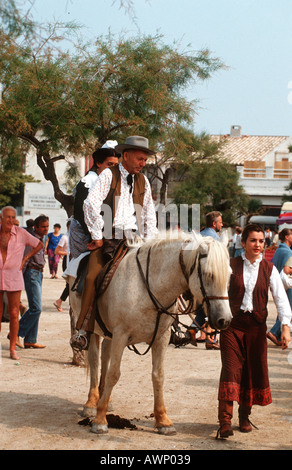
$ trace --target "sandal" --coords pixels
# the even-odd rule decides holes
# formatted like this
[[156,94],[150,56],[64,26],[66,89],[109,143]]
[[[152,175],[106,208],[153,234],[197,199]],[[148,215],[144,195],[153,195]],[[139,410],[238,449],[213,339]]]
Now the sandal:
[[63,312],[62,308],[56,303],[58,302],[54,302],[53,304],[57,309],[59,312]]
[[15,350],[11,350],[10,353],[10,358],[14,360],[20,360],[20,358]]

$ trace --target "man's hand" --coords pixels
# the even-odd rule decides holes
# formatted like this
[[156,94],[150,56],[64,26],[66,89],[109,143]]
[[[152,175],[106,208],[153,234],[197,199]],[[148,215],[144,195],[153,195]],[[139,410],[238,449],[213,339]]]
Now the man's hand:
[[290,275],[292,274],[292,268],[289,266],[284,266],[283,270],[285,274]]
[[286,349],[288,346],[291,340],[290,327],[289,325],[283,325],[282,328],[281,343],[282,341],[282,350]]
[[87,248],[91,251],[92,251],[103,246],[103,241],[102,239],[100,240],[92,240],[88,245],[87,243]]

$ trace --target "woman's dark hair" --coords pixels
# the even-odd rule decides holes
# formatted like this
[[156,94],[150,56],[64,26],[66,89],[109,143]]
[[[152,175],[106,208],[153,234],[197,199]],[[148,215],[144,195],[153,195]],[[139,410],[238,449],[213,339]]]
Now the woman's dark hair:
[[249,224],[243,229],[242,236],[241,238],[242,242],[246,242],[249,234],[251,232],[262,232],[264,235],[264,229],[258,224],[251,224],[253,223]]
[[111,148],[99,148],[93,152],[92,157],[95,165],[98,163],[103,163],[107,157],[120,157],[120,153],[116,152],[115,149]]

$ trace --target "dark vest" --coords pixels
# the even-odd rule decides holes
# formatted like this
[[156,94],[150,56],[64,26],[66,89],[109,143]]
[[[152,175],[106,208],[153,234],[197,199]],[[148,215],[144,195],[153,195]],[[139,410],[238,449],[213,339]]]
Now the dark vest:
[[89,235],[88,227],[87,226],[84,220],[83,204],[88,195],[89,188],[85,187],[85,183],[84,183],[80,180],[76,187],[76,192],[74,200],[74,207],[73,216],[81,225],[85,234]]
[[[137,173],[134,177],[134,184],[133,199],[139,232],[141,233],[141,215],[144,201],[145,187],[145,178],[143,174]],[[111,208],[112,212],[112,223],[115,217],[116,209],[115,205],[116,197],[119,197],[121,193],[121,174],[119,169],[119,165],[117,165],[109,168],[112,172],[112,180],[110,189],[108,194],[106,198],[103,202],[103,204],[107,205]]]
[[[259,323],[264,323],[268,314],[267,308],[268,298],[268,293],[270,281],[270,277],[274,264],[264,259],[260,262],[257,281],[253,293],[253,311],[252,313],[255,319]],[[232,270],[232,274],[230,279],[229,296],[230,307],[234,318],[239,314],[245,291],[243,276],[243,260],[241,256],[235,258],[231,258],[230,263]]]

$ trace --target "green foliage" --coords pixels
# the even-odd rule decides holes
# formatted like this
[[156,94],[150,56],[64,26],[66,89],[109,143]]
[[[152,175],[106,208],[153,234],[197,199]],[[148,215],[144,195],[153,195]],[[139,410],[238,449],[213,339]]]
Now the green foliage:
[[198,161],[188,168],[183,181],[180,184],[175,190],[174,200],[176,204],[200,204],[201,210],[201,222],[204,223],[204,215],[210,211],[217,210],[222,212],[224,222],[228,225],[233,225],[239,213],[245,213],[248,203],[248,196],[244,193],[243,189],[238,183],[239,176],[236,168],[220,158],[213,157],[207,161]]
[[0,25],[1,27],[2,33],[9,35],[10,39],[19,37],[24,36],[27,38],[32,36],[34,31],[34,25],[32,21],[27,17],[21,15],[17,8],[14,0],[0,0],[0,17],[1,21]]
[[248,207],[247,209],[249,214],[252,215],[257,215],[261,213],[262,209],[262,201],[258,199],[251,198],[248,203]]
[[0,206],[9,205],[20,206],[24,183],[26,182],[35,181],[33,177],[29,175],[24,175],[23,172],[24,165],[23,156],[28,150],[28,145],[19,141],[17,138],[8,138],[0,137]]
[[194,136],[192,129],[197,103],[188,101],[184,95],[188,87],[211,77],[214,72],[223,68],[221,60],[212,57],[207,49],[195,52],[189,50],[181,52],[178,47],[166,45],[161,35],[116,39],[111,36],[97,38],[94,44],[77,44],[73,52],[63,51],[57,47],[68,31],[74,31],[74,25],[67,25],[61,32],[56,25],[47,30],[38,28],[29,18],[20,15],[13,0],[6,2],[0,0],[0,82],[2,86],[2,99],[0,103],[0,136],[8,138],[16,138],[28,143],[35,148],[37,161],[46,179],[52,182],[56,199],[60,201],[69,214],[73,200],[61,191],[55,171],[55,162],[62,158],[73,157],[77,158],[86,155],[109,139],[123,141],[128,135],[139,134],[148,136],[151,146],[163,152],[163,160],[188,162],[194,152],[198,157],[204,145],[204,159],[215,151],[204,136]]
[[287,185],[284,190],[288,192],[286,194],[285,192],[282,198],[282,203],[287,202],[291,202],[292,200],[292,181],[290,181],[289,185]]

